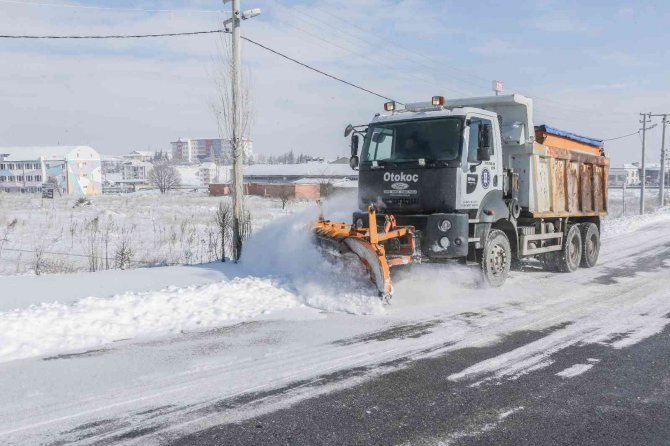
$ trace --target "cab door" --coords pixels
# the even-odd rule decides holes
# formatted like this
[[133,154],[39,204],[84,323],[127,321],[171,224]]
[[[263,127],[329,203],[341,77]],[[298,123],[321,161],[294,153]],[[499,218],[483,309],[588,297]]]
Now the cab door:
[[[464,210],[479,209],[481,202],[490,191],[502,189],[502,171],[500,162],[502,159],[499,130],[495,122],[490,117],[473,114],[468,116],[466,123],[462,164],[460,204],[459,208]],[[483,147],[488,142],[490,159],[485,159]]]

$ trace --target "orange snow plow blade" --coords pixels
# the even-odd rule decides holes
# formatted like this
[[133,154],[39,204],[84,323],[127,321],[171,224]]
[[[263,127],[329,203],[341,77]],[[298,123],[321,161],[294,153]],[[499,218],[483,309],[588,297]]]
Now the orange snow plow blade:
[[393,288],[390,273],[390,267],[418,262],[420,258],[417,253],[414,227],[410,226],[397,227],[394,216],[386,215],[383,229],[378,227],[375,208],[371,205],[368,210],[370,224],[368,228],[361,228],[342,222],[334,222],[326,220],[321,216],[314,226],[314,233],[318,240],[335,247],[339,253],[353,252],[366,267],[382,298],[387,300],[392,296]]

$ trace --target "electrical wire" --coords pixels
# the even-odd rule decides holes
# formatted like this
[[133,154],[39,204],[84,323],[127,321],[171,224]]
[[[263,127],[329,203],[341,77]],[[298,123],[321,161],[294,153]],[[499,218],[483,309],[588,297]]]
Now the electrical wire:
[[[327,39],[287,22],[283,22],[284,25],[292,28],[317,40],[348,52],[355,55],[368,62],[375,61],[377,67],[383,66],[395,71],[397,75],[406,79],[414,83],[421,81],[421,79],[438,87],[441,89],[446,87],[441,86],[433,79],[420,73],[414,73],[413,75],[402,70],[397,70],[397,67],[384,60],[377,58],[373,55],[361,53]],[[456,91],[460,91],[451,87],[446,90]],[[417,75],[422,79],[416,77]]]
[[[216,30],[174,33],[148,34],[128,35],[71,35],[67,36],[63,35],[59,36],[17,35],[0,35],[0,39],[99,39],[128,39],[158,37],[188,36],[219,33],[229,33],[229,31],[220,29]],[[298,60],[244,36],[239,36],[244,40],[310,70],[337,81],[386,100],[395,102],[403,106],[405,104],[396,100],[330,74],[302,62]]]
[[401,105],[405,105],[406,104],[381,94],[355,84],[325,72],[302,62],[278,51],[268,47],[245,36],[239,36],[244,40],[250,43],[268,51],[308,69],[327,77],[360,90],[376,96]]
[[639,135],[640,131],[639,129],[637,132],[636,132],[621,136],[612,138],[604,139],[603,142],[612,141],[622,139],[636,135]]
[[102,10],[128,12],[150,12],[161,13],[165,12],[196,13],[205,13],[209,14],[214,13],[219,13],[222,11],[216,10],[205,10],[183,9],[155,9],[133,8],[110,7],[100,6],[94,6],[75,4],[63,4],[39,2],[28,2],[16,0],[0,0],[0,3],[15,4],[29,6],[38,6],[55,7],[75,9]]
[[[390,50],[390,46],[394,46],[409,55],[405,57],[411,57],[424,59],[434,67],[433,70],[438,70],[445,69],[459,72],[469,77],[468,80],[450,75],[450,79],[458,82],[462,84],[468,84],[479,89],[483,89],[490,85],[490,81],[480,76],[457,67],[444,64],[436,64],[434,59],[413,49],[406,48],[396,42],[383,41],[379,40],[383,48]],[[563,109],[566,113],[577,114],[587,114],[592,115],[597,108],[591,108],[564,103],[556,100],[534,94],[532,91],[524,91],[507,84],[505,86],[510,87],[510,93],[517,93],[532,97],[534,101],[548,103],[551,107]],[[380,39],[361,26],[325,9],[317,8],[318,11],[331,17],[351,27],[358,29],[358,34],[366,36],[369,40]],[[296,12],[308,16],[310,15],[297,8],[284,5],[284,7],[292,9]],[[627,115],[625,112],[611,111],[610,114]],[[473,82],[470,78],[480,80],[482,84]],[[421,65],[428,67],[425,63],[416,62]],[[326,23],[317,18],[309,16],[324,23]]]
[[58,36],[52,35],[0,35],[0,39],[41,39],[45,40],[52,39],[123,39],[149,38],[187,36],[221,33],[226,31],[219,29],[215,30],[200,31],[188,32],[163,33],[155,34],[120,35],[62,35]]

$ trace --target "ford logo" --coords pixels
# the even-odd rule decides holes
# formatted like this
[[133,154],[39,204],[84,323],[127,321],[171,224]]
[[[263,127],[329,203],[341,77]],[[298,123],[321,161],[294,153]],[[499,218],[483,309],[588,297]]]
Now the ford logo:
[[399,190],[404,190],[408,188],[410,186],[406,183],[398,182],[397,183],[393,183],[391,186],[392,189]]

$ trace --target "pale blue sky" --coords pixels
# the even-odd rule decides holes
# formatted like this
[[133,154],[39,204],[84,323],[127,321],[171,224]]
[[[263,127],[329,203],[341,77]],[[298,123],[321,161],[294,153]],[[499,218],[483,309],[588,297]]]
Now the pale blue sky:
[[[595,137],[607,138],[637,131],[639,111],[670,112],[670,93],[667,86],[670,2],[657,0],[625,1],[525,0],[513,1],[337,0],[306,1],[242,0],[244,8],[261,7],[264,14],[243,24],[245,35],[315,66],[402,101],[423,100],[437,93],[452,97],[490,94],[491,79],[503,79],[508,90],[526,93],[536,100],[536,121]],[[3,41],[0,50],[4,68],[0,72],[0,134],[4,145],[71,143],[90,144],[108,154],[148,148],[167,149],[169,141],[181,136],[211,136],[217,132],[210,108],[217,50],[217,36],[125,42],[111,41],[61,42]],[[362,123],[380,110],[383,101],[319,76],[247,44],[243,48],[255,109],[253,136],[256,152],[277,153],[290,149],[332,156],[346,152],[346,142],[340,135],[347,122]],[[230,9],[217,0],[168,1],[108,0],[69,2],[65,0],[0,0],[0,28],[4,33],[73,34],[167,32],[216,28],[225,14],[199,11]],[[634,137],[608,144],[614,163],[639,160],[639,139]],[[650,135],[649,161],[657,161],[661,134],[656,128]],[[182,10],[177,12],[115,11],[96,7]],[[48,6],[44,3],[75,6]]]

